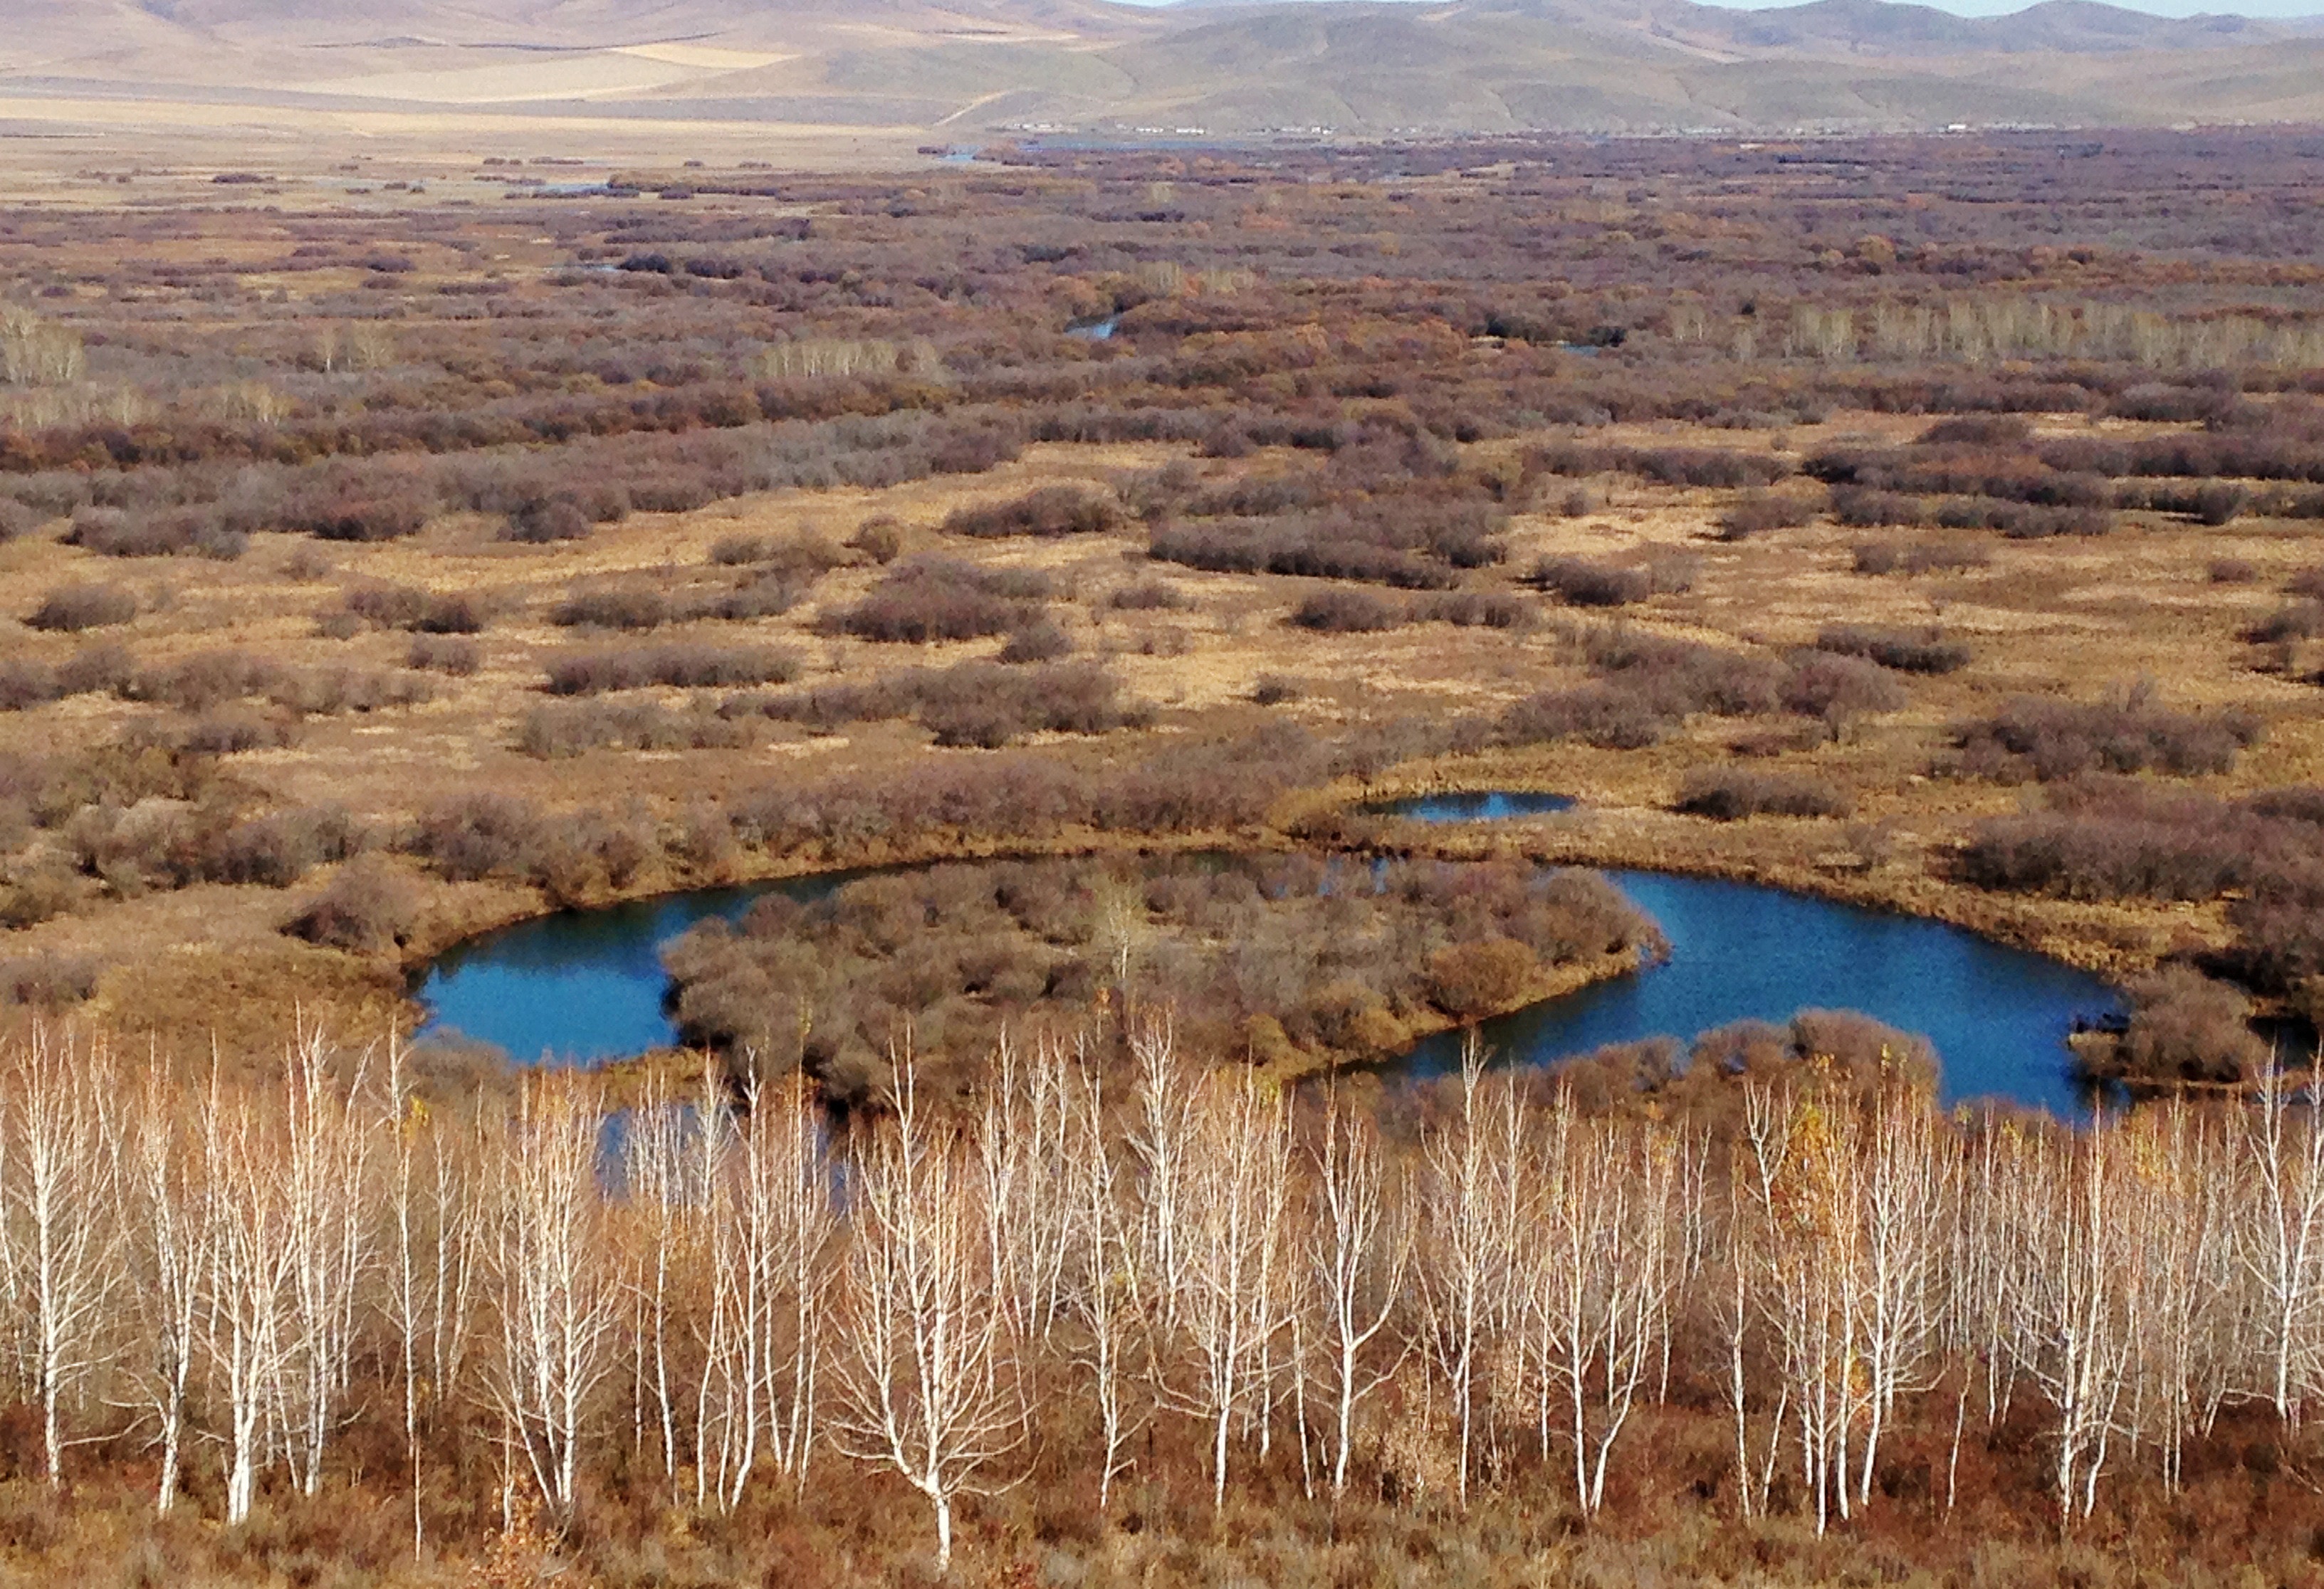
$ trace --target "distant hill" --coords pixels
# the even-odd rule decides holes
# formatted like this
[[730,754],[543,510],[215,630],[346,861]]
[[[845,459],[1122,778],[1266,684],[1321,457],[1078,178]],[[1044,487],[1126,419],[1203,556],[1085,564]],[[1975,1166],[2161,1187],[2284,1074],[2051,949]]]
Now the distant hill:
[[909,129],[964,142],[1026,126],[1102,132],[1158,128],[1227,136],[1323,128],[1337,135],[1515,131],[1904,131],[1967,124],[2137,124],[2324,120],[2324,22],[2153,16],[2088,0],[2050,0],[2012,15],[1974,19],[1889,0],[1825,0],[1770,11],[1737,11],[1678,0],[1452,0],[1445,4],[1198,2],[1158,10],[1076,0],[0,0],[0,115],[8,98],[170,99],[355,110],[385,107]]

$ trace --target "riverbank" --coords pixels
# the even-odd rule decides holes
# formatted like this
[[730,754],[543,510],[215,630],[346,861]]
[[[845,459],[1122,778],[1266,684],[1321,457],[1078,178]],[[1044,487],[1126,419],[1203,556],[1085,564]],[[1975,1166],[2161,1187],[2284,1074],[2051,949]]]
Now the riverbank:
[[[1644,804],[1601,804],[1596,792],[1540,780],[1509,781],[1512,770],[1482,758],[1414,769],[1362,784],[1345,782],[1303,794],[1283,820],[1294,831],[1329,827],[1339,844],[1368,853],[1468,860],[1506,854],[1545,864],[1657,871],[1775,887],[1826,900],[1943,923],[2121,981],[2152,969],[2166,956],[2223,945],[2229,938],[2224,905],[2149,902],[2099,904],[1984,891],[1943,876],[1962,836],[1949,824],[1867,826],[1822,819],[1757,817],[1720,823]],[[1472,824],[1359,814],[1358,805],[1425,796],[1488,792],[1559,794],[1578,798],[1569,811]]]

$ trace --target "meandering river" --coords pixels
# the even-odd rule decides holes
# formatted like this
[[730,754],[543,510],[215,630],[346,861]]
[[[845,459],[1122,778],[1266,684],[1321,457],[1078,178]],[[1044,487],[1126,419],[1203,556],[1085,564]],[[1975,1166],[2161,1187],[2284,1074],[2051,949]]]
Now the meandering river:
[[[1853,1009],[1930,1039],[1939,1052],[1947,1100],[1994,1095],[2069,1116],[2083,1110],[2065,1042],[2076,1020],[2119,1013],[2120,995],[2097,976],[1939,922],[1875,911],[1755,885],[1637,870],[1607,874],[1663,927],[1673,947],[1667,962],[1488,1023],[1484,1034],[1499,1052],[1520,1063],[1546,1063],[1611,1043],[1665,1034],[1683,1040],[1740,1019],[1784,1022],[1801,1008]],[[750,886],[712,889],[533,919],[456,945],[427,968],[416,993],[429,1013],[426,1033],[460,1033],[523,1059],[590,1062],[636,1053],[673,1041],[660,950],[697,921],[739,917],[754,899],[773,889],[812,899],[858,874],[842,873]],[[1431,796],[1399,813],[1442,821],[1494,820],[1564,807],[1554,795]],[[1448,1036],[1424,1042],[1406,1063],[1424,1071],[1452,1065],[1458,1042]]]

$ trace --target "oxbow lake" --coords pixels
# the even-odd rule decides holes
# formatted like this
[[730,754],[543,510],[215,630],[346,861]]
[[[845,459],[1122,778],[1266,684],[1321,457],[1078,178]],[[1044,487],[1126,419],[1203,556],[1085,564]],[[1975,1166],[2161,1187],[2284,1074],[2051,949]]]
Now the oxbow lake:
[[[1486,1024],[1484,1037],[1501,1058],[1537,1065],[1612,1043],[1665,1034],[1683,1040],[1741,1019],[1783,1023],[1802,1008],[1854,1009],[1931,1040],[1940,1054],[1947,1101],[1994,1096],[2071,1117],[2088,1107],[2071,1074],[2066,1040],[2077,1021],[2122,1013],[2121,995],[2098,977],[1941,923],[1861,908],[1755,885],[1646,871],[1610,871],[1608,877],[1660,923],[1673,947],[1666,962]],[[422,1034],[460,1034],[496,1045],[520,1060],[588,1063],[632,1054],[673,1042],[660,950],[691,926],[712,916],[737,919],[765,892],[817,898],[857,874],[844,874],[696,892],[532,919],[455,945],[424,971],[416,994],[430,1014]],[[1400,813],[1436,821],[1491,821],[1565,808],[1561,796],[1495,794],[1405,801]],[[1425,1042],[1404,1063],[1422,1074],[1457,1063],[1456,1038]]]

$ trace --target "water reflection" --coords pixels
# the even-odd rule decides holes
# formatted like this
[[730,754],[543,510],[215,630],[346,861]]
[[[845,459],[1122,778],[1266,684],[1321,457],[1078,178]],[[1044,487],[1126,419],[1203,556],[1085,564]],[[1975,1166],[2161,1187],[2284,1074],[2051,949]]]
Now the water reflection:
[[[1932,1041],[1941,1055],[1947,1099],[1994,1095],[2070,1116],[2081,1108],[2064,1041],[2076,1019],[2119,1013],[2120,997],[2098,977],[1937,922],[1873,911],[1758,886],[1628,870],[1608,875],[1662,926],[1673,947],[1667,963],[1489,1023],[1487,1040],[1518,1062],[1545,1063],[1607,1044],[1665,1034],[1683,1041],[1739,1019],[1785,1022],[1801,1008],[1854,1009]],[[535,919],[457,945],[429,968],[417,994],[431,1013],[427,1032],[488,1041],[523,1061],[599,1061],[668,1044],[674,1038],[659,951],[695,923],[715,915],[733,921],[770,889],[804,900],[818,898],[861,872],[687,894]],[[1452,1066],[1458,1047],[1449,1036],[1423,1044],[1406,1063],[1424,1072]],[[1345,876],[1343,859],[1323,860],[1319,886],[1338,886]]]

